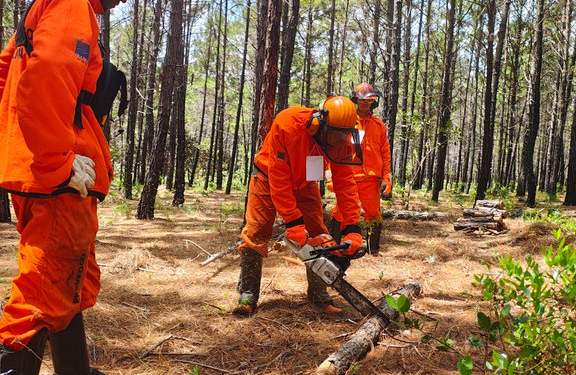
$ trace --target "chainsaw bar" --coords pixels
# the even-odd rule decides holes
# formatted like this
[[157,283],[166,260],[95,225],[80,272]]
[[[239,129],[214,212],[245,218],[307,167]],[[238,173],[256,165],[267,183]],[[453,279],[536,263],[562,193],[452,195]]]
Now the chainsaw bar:
[[364,316],[367,317],[372,315],[376,315],[388,325],[390,322],[389,318],[365,296],[340,276],[331,285],[340,295]]

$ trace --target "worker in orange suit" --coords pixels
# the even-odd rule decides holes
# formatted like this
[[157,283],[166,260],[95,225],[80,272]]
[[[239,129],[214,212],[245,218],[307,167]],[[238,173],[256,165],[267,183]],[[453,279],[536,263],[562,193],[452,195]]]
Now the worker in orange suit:
[[[301,246],[305,245],[308,238],[328,232],[323,220],[323,207],[317,181],[322,181],[327,158],[332,164],[334,191],[345,218],[342,223],[344,239],[351,245],[345,254],[354,254],[363,244],[359,225],[360,211],[356,186],[351,165],[362,163],[360,148],[356,146],[359,140],[356,125],[356,107],[349,98],[341,96],[327,98],[320,106],[319,110],[303,107],[293,107],[283,110],[276,116],[259,152],[255,157],[253,174],[249,186],[248,201],[245,216],[246,222],[241,234],[243,242],[239,247],[240,254],[239,303],[232,313],[241,316],[249,316],[255,313],[259,297],[262,272],[262,259],[268,256],[268,246],[277,212],[286,224],[286,238]],[[320,278],[307,269],[308,290],[307,297],[315,305],[326,308],[328,312],[338,311]]]
[[109,148],[102,130],[90,106],[81,97],[94,93],[103,64],[98,42],[99,29],[96,16],[126,0],[36,0],[25,12],[23,25],[0,54],[0,187],[10,192],[20,235],[18,254],[19,273],[11,282],[11,295],[5,303],[0,321],[0,373],[14,375],[38,375],[46,343],[49,338],[54,372],[60,375],[94,375],[103,373],[89,367],[82,311],[94,305],[100,288],[100,272],[95,259],[94,243],[98,227],[97,202],[107,195],[113,174]]
[[[364,221],[366,225],[366,230],[368,253],[375,255],[379,254],[382,225],[382,215],[380,207],[380,198],[388,199],[392,192],[391,169],[391,156],[386,125],[371,112],[378,106],[378,99],[381,95],[378,89],[368,83],[361,83],[354,88],[351,99],[357,106],[358,121],[357,125],[360,135],[360,140],[364,161],[362,165],[354,166],[354,177],[357,183],[359,197],[364,213]],[[340,232],[344,214],[339,203],[334,206],[331,214],[330,233],[337,242],[341,236]],[[327,189],[332,189],[330,179],[328,179]],[[330,178],[330,169],[327,174]]]

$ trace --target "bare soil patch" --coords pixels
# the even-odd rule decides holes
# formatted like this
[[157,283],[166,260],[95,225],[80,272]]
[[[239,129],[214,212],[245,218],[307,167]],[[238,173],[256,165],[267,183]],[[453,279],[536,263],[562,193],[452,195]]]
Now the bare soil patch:
[[[217,192],[206,194],[189,192],[183,208],[170,207],[170,196],[158,200],[155,221],[140,221],[133,218],[137,201],[125,203],[112,197],[100,205],[100,229],[97,241],[97,257],[102,273],[102,288],[97,305],[85,313],[90,351],[94,365],[109,374],[127,375],[146,374],[313,374],[317,366],[346,341],[346,336],[358,328],[362,318],[335,292],[330,291],[344,313],[329,315],[309,305],[306,299],[305,268],[285,261],[282,257],[291,255],[281,246],[275,246],[264,263],[263,288],[258,315],[249,319],[238,319],[228,314],[237,301],[236,287],[239,271],[239,258],[236,251],[203,267],[201,262],[238,241],[244,206],[244,192],[227,195]],[[346,279],[373,300],[411,281],[419,282],[423,290],[422,296],[412,302],[415,313],[437,322],[436,336],[449,336],[462,351],[481,361],[482,352],[476,352],[466,343],[470,333],[476,329],[476,310],[481,304],[478,291],[471,286],[475,274],[487,272],[485,263],[496,264],[498,255],[508,254],[519,257],[538,254],[541,248],[554,242],[551,225],[508,218],[509,233],[496,236],[471,236],[455,231],[451,220],[435,221],[386,220],[382,237],[383,257],[367,256],[352,263]],[[378,346],[349,373],[359,374],[456,374],[456,355],[436,351],[431,345],[419,344],[420,333],[406,330],[398,332],[395,337],[383,336]],[[0,292],[4,302],[10,291],[10,281],[17,273],[16,256],[18,237],[14,223],[0,224]],[[463,207],[425,207],[421,209],[449,212],[457,217]],[[42,373],[51,374],[51,362],[47,352]],[[392,201],[387,208],[403,209],[399,202]],[[201,372],[193,372],[196,365]]]

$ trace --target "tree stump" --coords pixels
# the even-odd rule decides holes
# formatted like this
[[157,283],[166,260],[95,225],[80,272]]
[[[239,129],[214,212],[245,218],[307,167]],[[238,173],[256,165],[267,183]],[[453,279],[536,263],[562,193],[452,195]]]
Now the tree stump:
[[[350,338],[342,347],[333,353],[320,365],[316,371],[315,375],[340,375],[345,374],[352,364],[364,358],[372,349],[377,344],[381,331],[385,329],[390,323],[377,316],[373,316],[366,321]],[[417,283],[410,283],[390,294],[395,295],[404,295],[409,298],[415,297],[421,294],[421,286]],[[388,318],[391,322],[398,319],[399,315],[398,311],[390,307],[384,300],[378,307]]]

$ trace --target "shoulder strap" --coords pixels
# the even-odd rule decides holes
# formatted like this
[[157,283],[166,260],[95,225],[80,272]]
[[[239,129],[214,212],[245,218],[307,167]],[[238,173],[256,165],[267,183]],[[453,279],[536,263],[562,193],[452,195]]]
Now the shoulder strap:
[[34,29],[30,29],[26,30],[25,27],[25,21],[29,12],[31,8],[35,2],[35,0],[32,0],[26,9],[21,18],[18,25],[16,32],[16,47],[24,46],[25,50],[29,57],[34,49],[32,43]]

